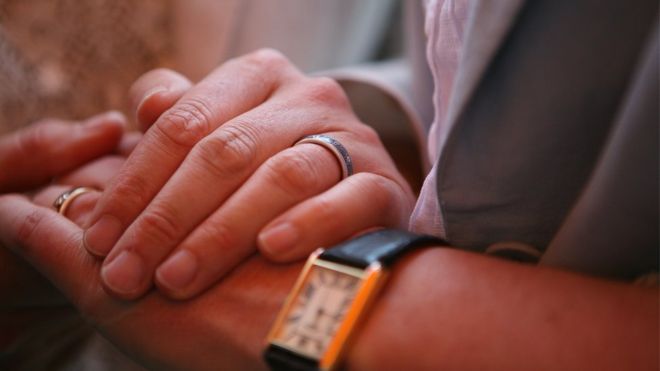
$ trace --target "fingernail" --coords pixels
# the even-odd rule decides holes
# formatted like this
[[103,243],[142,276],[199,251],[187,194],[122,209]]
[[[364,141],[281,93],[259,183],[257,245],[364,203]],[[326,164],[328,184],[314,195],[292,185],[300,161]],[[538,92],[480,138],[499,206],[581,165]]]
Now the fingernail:
[[119,220],[113,216],[109,215],[103,215],[98,221],[85,231],[83,239],[83,242],[86,249],[93,254],[99,256],[106,256],[117,241],[121,235],[122,230],[122,226]]
[[137,112],[139,112],[144,103],[148,101],[149,99],[157,94],[160,94],[168,92],[169,90],[167,87],[163,86],[156,86],[144,94],[142,99],[137,106]]
[[293,227],[290,223],[284,222],[274,226],[261,233],[258,238],[258,241],[262,249],[269,254],[279,254],[293,247],[297,241],[299,237],[297,229]]
[[187,287],[193,280],[197,271],[197,260],[193,254],[186,250],[180,250],[162,264],[158,269],[156,273],[156,278],[159,283],[172,290],[181,290]]
[[148,91],[144,94],[143,102],[148,99],[152,96],[156,94],[158,94],[166,92],[169,90],[168,87],[164,86],[157,86]]
[[128,251],[123,251],[114,259],[108,265],[103,267],[101,271],[101,277],[106,286],[114,292],[121,294],[132,294],[139,288],[144,276],[144,271],[141,259],[136,253]]

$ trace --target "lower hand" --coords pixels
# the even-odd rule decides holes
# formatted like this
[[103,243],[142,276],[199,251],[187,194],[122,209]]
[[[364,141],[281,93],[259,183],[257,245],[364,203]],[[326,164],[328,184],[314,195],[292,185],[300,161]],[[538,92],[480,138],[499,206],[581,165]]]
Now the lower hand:
[[[48,187],[51,191],[60,188],[59,192],[79,184],[101,186],[109,174],[116,172],[116,159],[98,160],[93,159],[116,152],[126,153],[130,151],[132,136],[123,136],[125,120],[121,115],[112,112],[95,116],[79,123],[53,119],[46,119],[0,138],[0,192],[20,192],[41,195],[36,189],[48,183],[61,185]],[[21,341],[44,331],[71,311],[67,301],[53,285],[31,266],[0,243],[0,352],[11,358],[11,350]],[[80,208],[85,197],[81,197],[70,209],[71,216],[81,217]],[[41,199],[50,207],[56,195]],[[12,209],[1,211],[11,213]]]
[[[61,177],[68,173],[71,179],[82,182],[93,182],[105,170],[116,171],[111,169],[105,169],[90,177],[75,171],[78,167],[101,156],[112,153],[121,146],[125,119],[117,113],[110,112],[93,117],[80,123],[54,119],[46,119],[0,138],[0,193],[9,192],[31,192],[47,183],[52,182],[55,177]],[[8,308],[28,305],[32,306],[58,304],[63,303],[61,296],[32,267],[0,245],[0,307]],[[66,185],[66,177],[59,179]],[[48,200],[51,205],[55,197]]]
[[100,262],[86,252],[82,246],[82,229],[49,207],[37,206],[24,196],[16,195],[0,196],[0,241],[28,260],[62,291],[88,321],[113,343],[135,360],[150,368],[161,369],[257,369],[265,367],[260,360],[260,354],[267,331],[300,269],[300,265],[274,265],[255,254],[208,291],[185,303],[170,301],[153,291],[138,301],[128,303],[113,297],[104,290],[99,280]]

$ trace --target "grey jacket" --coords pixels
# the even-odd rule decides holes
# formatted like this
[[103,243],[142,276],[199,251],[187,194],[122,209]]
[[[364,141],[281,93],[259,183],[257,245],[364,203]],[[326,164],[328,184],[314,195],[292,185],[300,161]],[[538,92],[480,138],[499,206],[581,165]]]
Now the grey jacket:
[[630,279],[658,269],[658,169],[658,3],[654,0],[627,2],[616,0],[557,1],[553,0],[484,0],[476,2],[449,113],[450,134],[440,157],[436,175],[439,199],[448,239],[456,245],[481,250],[496,242],[516,241],[531,245],[543,253],[540,263],[603,276]]

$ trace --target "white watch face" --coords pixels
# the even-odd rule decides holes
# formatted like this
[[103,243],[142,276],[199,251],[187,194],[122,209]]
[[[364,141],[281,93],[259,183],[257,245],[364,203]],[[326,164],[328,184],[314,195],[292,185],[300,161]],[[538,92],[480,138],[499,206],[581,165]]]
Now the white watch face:
[[298,295],[294,300],[290,309],[285,318],[280,332],[277,337],[279,343],[316,359],[321,358],[342,321],[355,296],[361,281],[358,277],[318,266],[314,266],[311,270]]

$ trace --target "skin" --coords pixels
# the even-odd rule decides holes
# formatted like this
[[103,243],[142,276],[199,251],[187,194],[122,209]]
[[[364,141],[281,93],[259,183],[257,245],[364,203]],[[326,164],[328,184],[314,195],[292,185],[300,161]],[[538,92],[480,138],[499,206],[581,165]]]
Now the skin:
[[9,135],[0,138],[0,166],[3,170],[0,174],[0,192],[4,193],[22,191],[26,191],[45,184],[54,177],[64,175],[82,165],[103,155],[114,152],[120,143],[123,133],[123,127],[126,121],[122,115],[116,112],[108,112],[90,118],[80,123],[54,119],[46,119]]
[[[99,186],[105,181],[98,176],[106,171],[96,171],[96,175],[90,176],[74,172],[86,163],[88,167],[99,167],[91,162],[100,157],[114,152],[121,142],[125,119],[119,113],[109,112],[91,118],[80,123],[51,119],[47,119],[6,136],[0,138],[0,166],[3,170],[0,174],[0,193],[31,191],[50,182],[57,176],[64,177],[68,174],[69,179],[60,179],[61,188],[53,188],[54,192],[62,191],[41,200],[41,204],[49,205],[61,193],[75,185]],[[52,302],[61,303],[61,298],[43,278],[21,259],[5,248],[0,248],[0,306],[5,307],[18,306],[28,304],[46,304]],[[108,169],[110,174],[116,173],[116,169]],[[76,209],[71,214],[76,218]],[[34,302],[38,297],[43,302]]]
[[[346,355],[346,368],[362,370],[403,369],[546,369],[653,370],[658,368],[658,291],[551,269],[518,264],[451,249],[436,248],[417,252],[400,261]],[[286,265],[269,263],[261,255],[252,255],[207,291],[185,303],[170,301],[153,290],[138,301],[128,302],[116,298],[105,290],[99,278],[102,263],[84,251],[81,225],[85,225],[100,194],[82,196],[72,203],[68,219],[54,212],[49,205],[65,186],[52,185],[36,193],[32,201],[21,195],[0,196],[0,242],[31,263],[66,296],[88,321],[125,352],[146,366],[161,369],[264,369],[261,352],[266,334],[301,268],[299,263]],[[106,173],[121,165],[116,157],[107,157],[91,162],[60,178],[60,182],[105,186],[110,181]]]
[[[373,226],[404,227],[415,201],[411,189],[390,158],[375,132],[356,118],[344,93],[333,79],[306,77],[276,51],[261,50],[227,62],[194,86],[182,76],[167,70],[156,70],[142,77],[131,90],[140,126],[147,131],[119,174],[101,197],[86,226],[84,242],[88,251],[104,259],[100,278],[110,293],[124,299],[135,299],[145,294],[155,283],[164,295],[178,299],[190,298],[208,288],[258,249],[273,260],[286,261],[302,258],[319,245],[329,246]],[[309,134],[327,134],[338,140],[350,151],[356,174],[340,182],[340,168],[336,158],[324,147],[313,144],[292,145]]]
[[[77,126],[51,120],[43,125],[36,125],[3,139],[0,160],[13,170],[14,176],[5,180],[0,185],[3,191],[23,191],[50,182],[57,175],[57,183],[35,193],[32,199],[36,203],[49,208],[56,197],[75,186],[90,186],[103,190],[113,186],[112,179],[125,161],[122,156],[110,156],[92,160],[101,153],[130,154],[142,139],[139,135],[125,134],[120,141],[121,131],[114,130],[102,138],[83,132],[81,137]],[[0,260],[4,267],[4,306],[23,309],[10,315],[12,319],[1,324],[6,330],[16,324],[17,314],[25,314],[25,306],[50,306],[46,313],[51,313],[54,305],[67,306],[67,302],[53,286],[31,267],[6,249],[2,249]],[[139,124],[143,130],[156,130],[158,118],[167,110],[177,110],[176,103],[186,104],[185,95],[193,85],[179,74],[168,70],[157,70],[147,74],[135,84],[131,93]],[[380,157],[384,152],[380,143],[370,130],[356,120],[342,94],[330,80],[311,80],[304,78],[280,56],[270,51],[261,51],[252,63],[260,64],[262,59],[278,59],[296,78],[296,88],[314,92],[321,86],[319,94],[329,93],[345,110],[344,114],[351,119],[341,127],[358,126],[346,134],[359,135],[361,129],[364,143],[352,152],[354,158],[369,163],[369,156]],[[362,188],[362,192],[381,191],[378,186],[390,187],[389,196],[401,198],[399,208],[386,215],[379,214],[375,220],[399,226],[405,218],[412,202],[409,189],[390,162],[385,161],[385,167],[372,164],[374,169],[384,168],[383,175],[372,180],[361,176],[351,180],[349,185]],[[335,158],[320,146],[302,145],[287,156],[281,156],[279,163],[300,165],[299,157],[308,161],[313,160],[317,166],[331,170],[326,174],[326,188],[337,181],[338,169]],[[75,224],[88,226],[92,210],[102,196],[98,191],[78,196],[66,214]],[[113,113],[89,120],[91,130],[104,125],[125,124],[125,119]],[[302,193],[295,189],[284,190],[276,199],[293,202],[314,193]],[[262,178],[271,173],[284,173],[286,179],[292,174],[285,169],[297,170],[289,166],[282,169],[275,164],[267,163],[268,171],[262,170]],[[247,191],[243,197],[255,201],[252,194],[276,177],[271,175],[267,182],[256,180],[251,191]],[[319,206],[311,205],[297,211],[298,218]],[[144,150],[134,156],[147,161],[153,153]],[[318,199],[321,207],[338,197],[332,195]],[[287,259],[286,255],[293,256],[305,254],[305,249],[291,254],[277,254],[277,259]],[[253,242],[246,251],[241,252],[241,259],[255,251]],[[338,212],[330,212],[319,216],[336,218],[343,215]],[[301,186],[305,192],[309,183],[298,183],[294,180],[292,184]],[[343,211],[345,215],[356,217],[366,216]],[[35,316],[29,316],[25,324],[35,320]],[[238,215],[237,222],[241,224],[245,217]],[[267,201],[273,200],[274,193],[267,196]],[[367,148],[363,157],[359,148]],[[222,263],[222,258],[216,254],[215,258]],[[363,220],[367,224],[374,217]],[[293,135],[306,135],[294,131]],[[131,167],[124,171],[130,175]],[[341,236],[332,234],[333,240]],[[340,193],[350,191],[350,186]],[[342,115],[334,115],[337,120]],[[367,153],[375,148],[375,153]],[[342,140],[345,144],[352,141]]]
[[[364,370],[401,369],[480,369],[655,370],[658,366],[658,291],[547,268],[523,265],[452,249],[438,248],[418,251],[399,263],[347,355],[345,368]],[[146,366],[161,369],[265,369],[260,355],[267,331],[300,269],[300,263],[286,265],[269,263],[261,255],[253,255],[206,292],[187,302],[171,301],[153,291],[136,301],[124,302],[106,293],[98,277],[101,264],[85,251],[82,244],[83,232],[81,228],[50,209],[35,205],[21,195],[0,196],[0,234],[2,242],[24,257],[58,286],[92,324],[121,349]]]
[[[136,139],[134,135],[124,136],[125,117],[115,112],[107,112],[80,122],[47,119],[0,138],[0,188],[0,192],[25,192],[35,196],[35,201],[49,207],[57,196],[75,185],[86,185],[103,189],[109,175],[116,173],[124,155],[128,153]],[[24,260],[0,244],[0,349],[9,349],[16,339],[32,329],[37,329],[54,320],[74,311],[61,293],[46,279]],[[82,221],[82,216],[90,212],[100,194],[86,194],[77,198],[67,213],[73,220]],[[47,184],[51,185],[38,191]]]
[[[346,357],[346,369],[558,369],[658,369],[658,291],[547,268],[521,265],[452,249],[438,248],[419,251],[400,262]],[[101,280],[104,265],[85,251],[86,236],[80,226],[46,207],[35,204],[23,195],[0,196],[0,241],[28,261],[57,286],[88,320],[121,349],[147,366],[162,369],[261,369],[265,367],[260,357],[264,337],[300,269],[300,264],[273,264],[251,250],[214,286],[187,302],[170,301],[153,290],[132,303],[121,300]],[[87,216],[93,218],[103,200],[107,193],[100,197],[96,209]],[[138,148],[133,155],[148,156]],[[84,216],[76,222],[87,225]],[[124,166],[119,175],[129,173]]]

